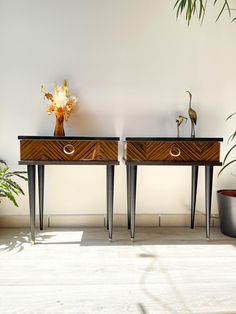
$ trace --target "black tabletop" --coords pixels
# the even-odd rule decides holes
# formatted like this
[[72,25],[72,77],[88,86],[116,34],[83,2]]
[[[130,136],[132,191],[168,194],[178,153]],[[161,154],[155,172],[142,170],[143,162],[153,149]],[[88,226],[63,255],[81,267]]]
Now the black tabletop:
[[208,141],[218,142],[222,142],[223,140],[223,138],[209,137],[194,137],[196,138],[188,137],[127,137],[123,140],[128,141],[203,141],[210,142]]
[[99,137],[81,136],[29,136],[25,135],[23,136],[18,136],[18,139],[21,140],[66,140],[86,140],[84,141],[91,140],[114,141],[118,141],[121,139],[118,137]]

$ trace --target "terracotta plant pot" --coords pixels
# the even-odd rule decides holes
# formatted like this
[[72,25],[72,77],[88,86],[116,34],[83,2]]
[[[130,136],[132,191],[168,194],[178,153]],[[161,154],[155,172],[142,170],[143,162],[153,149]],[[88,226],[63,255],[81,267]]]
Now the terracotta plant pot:
[[236,190],[218,190],[217,193],[218,208],[219,210],[220,224],[221,232],[226,235],[236,238]]

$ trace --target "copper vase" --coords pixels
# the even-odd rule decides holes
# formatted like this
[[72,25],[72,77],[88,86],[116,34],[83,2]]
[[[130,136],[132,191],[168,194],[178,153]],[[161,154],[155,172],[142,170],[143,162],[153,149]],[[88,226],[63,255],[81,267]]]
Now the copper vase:
[[58,108],[55,113],[56,121],[55,129],[54,132],[54,136],[65,136],[64,125],[64,112],[62,108]]

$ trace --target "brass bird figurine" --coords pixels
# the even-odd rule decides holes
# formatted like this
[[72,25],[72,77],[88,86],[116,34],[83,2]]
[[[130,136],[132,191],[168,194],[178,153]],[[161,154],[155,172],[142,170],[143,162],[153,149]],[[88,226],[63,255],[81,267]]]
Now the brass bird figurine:
[[177,129],[177,137],[180,137],[179,128],[183,121],[187,122],[187,118],[181,115],[180,115],[176,117]]
[[189,90],[188,92],[187,90],[187,94],[188,93],[190,98],[189,103],[189,107],[188,112],[191,122],[191,137],[195,137],[195,126],[197,122],[197,114],[195,110],[193,109],[192,109],[191,105],[192,99],[192,95]]

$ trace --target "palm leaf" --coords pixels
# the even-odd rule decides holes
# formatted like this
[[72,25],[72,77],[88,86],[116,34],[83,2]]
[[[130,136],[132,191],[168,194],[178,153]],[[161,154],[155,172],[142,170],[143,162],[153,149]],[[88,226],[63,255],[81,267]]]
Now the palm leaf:
[[236,146],[236,144],[232,146],[227,153],[223,161],[223,165],[224,165],[229,155]]
[[[230,17],[231,15],[231,13],[229,5],[227,0],[224,0],[224,3],[220,11],[220,12],[217,17],[216,22],[218,21],[222,14],[225,9],[227,9]],[[217,0],[215,0],[214,2],[214,6],[216,4]]]
[[218,177],[223,171],[224,170],[230,165],[235,162],[236,162],[236,159],[235,159],[231,161],[222,167],[222,168],[218,174]]
[[230,136],[228,139],[227,144],[229,144],[229,142],[233,141],[236,136],[236,131],[231,135]]
[[28,178],[20,174],[16,174],[14,175],[26,181],[28,181]]
[[[191,20],[195,14],[202,23],[204,18],[207,4],[207,0],[177,0],[175,3],[174,8],[176,11],[176,16],[177,20],[178,18],[185,10],[185,17],[189,25]],[[224,10],[228,10],[229,16],[231,16],[231,9],[229,5],[229,1],[227,0],[220,0],[224,2],[223,3],[219,13],[216,19],[216,21],[218,21],[222,14]],[[216,5],[217,1],[219,0],[214,0],[213,5]]]
[[226,118],[226,121],[230,119],[230,118],[236,114],[236,112],[233,113]]
[[8,172],[6,175],[7,177],[16,176],[23,179],[23,180],[28,181],[28,178],[22,174],[26,174],[28,172],[22,171],[16,171],[14,172]]

